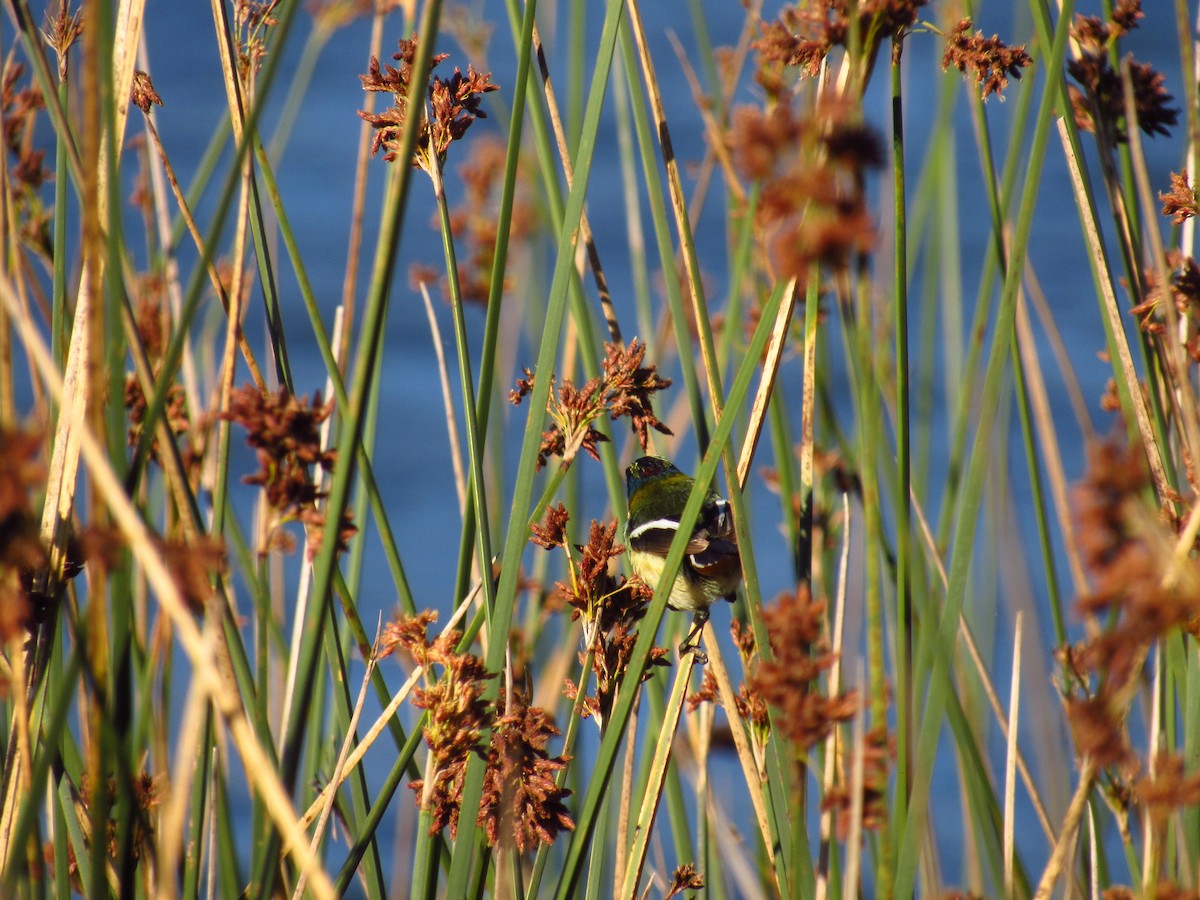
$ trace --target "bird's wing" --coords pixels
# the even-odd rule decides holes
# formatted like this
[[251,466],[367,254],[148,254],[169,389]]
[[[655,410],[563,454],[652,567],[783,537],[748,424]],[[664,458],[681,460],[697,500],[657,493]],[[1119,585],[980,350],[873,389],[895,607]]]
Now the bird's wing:
[[702,508],[699,519],[688,548],[690,562],[701,574],[715,575],[740,564],[734,528],[728,502],[711,493]]
[[[698,568],[703,568],[731,555],[736,558],[737,548],[732,521],[727,502],[713,495],[704,505],[686,548],[686,553]],[[628,537],[629,544],[635,550],[663,555],[667,554],[679,525],[675,519],[663,518],[642,523],[630,530]]]
[[678,528],[678,522],[672,519],[663,518],[643,523],[630,530],[628,537],[628,541],[632,549],[643,552],[666,556]]
[[700,574],[711,577],[721,575],[735,568],[740,567],[740,559],[736,543],[720,539],[704,541],[704,548],[690,553],[689,558],[692,565]]

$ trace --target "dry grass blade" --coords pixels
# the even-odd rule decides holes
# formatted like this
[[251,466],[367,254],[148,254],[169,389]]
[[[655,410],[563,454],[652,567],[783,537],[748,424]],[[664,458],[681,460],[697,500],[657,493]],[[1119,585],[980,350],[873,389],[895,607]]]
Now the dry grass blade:
[[[833,629],[830,645],[834,660],[829,672],[828,693],[831,697],[840,694],[847,578],[849,566],[851,523],[851,507],[848,494],[843,492],[841,498],[843,525]],[[828,890],[828,863],[833,834],[833,808],[822,810],[820,821],[820,863],[817,874],[816,900],[824,900]],[[827,797],[835,787],[838,761],[837,746],[840,731],[833,727],[825,740],[825,755],[822,779],[824,793]]]
[[[173,897],[176,887],[176,878],[186,832],[190,792],[183,788],[192,782],[192,776],[201,755],[209,752],[209,748],[200,740],[209,707],[209,699],[195,680],[189,685],[178,735],[178,746],[161,818],[161,827],[156,830],[157,844],[157,868],[158,880],[156,896]],[[211,642],[213,638],[209,619],[206,623],[205,636]]]
[[[850,821],[846,841],[846,861],[844,870],[843,895],[844,900],[852,900],[857,897],[862,861],[863,819],[863,790],[865,777],[866,705],[861,703],[853,719],[853,734],[850,791],[851,796]],[[859,685],[865,684],[865,673],[860,661],[856,680]]]
[[767,854],[770,872],[775,872],[775,848],[763,794],[763,779],[759,764],[747,738],[745,724],[737,713],[736,698],[721,652],[720,643],[711,633],[711,629],[705,628],[705,649],[709,659],[708,667],[716,679],[722,705],[729,720],[730,730],[763,843]]
[[707,139],[708,153],[715,157],[720,167],[735,203],[740,205],[746,202],[746,192],[735,169],[721,125],[714,116],[710,105],[707,101],[692,63],[674,31],[670,29],[667,34],[690,88],[694,102],[701,115]]
[[1092,255],[1094,268],[1101,274],[1098,280],[1105,312],[1117,348],[1121,374],[1128,390],[1141,441],[1146,453],[1155,487],[1160,497],[1168,497],[1172,495],[1166,474],[1161,449],[1155,437],[1150,415],[1139,381],[1111,280],[1108,276],[1110,269],[1095,213],[1085,186],[1081,163],[1075,154],[1064,122],[1060,119],[1057,124],[1085,234],[1088,250]]
[[[1042,329],[1041,333],[1048,343],[1056,362],[1058,371],[1079,427],[1086,440],[1092,440],[1096,435],[1088,403],[1084,395],[1079,373],[1073,366],[1061,329],[1055,320],[1051,306],[1039,280],[1032,261],[1027,260],[1025,270],[1025,286],[1021,297],[1031,302]],[[1029,326],[1028,312],[1023,302],[1020,310]]]
[[[293,629],[288,651],[288,659],[283,696],[277,717],[280,727],[277,733],[281,736],[287,732],[288,722],[297,676],[297,663],[300,657],[303,629],[310,597],[313,568],[310,563],[301,568],[292,618]],[[335,311],[331,340],[336,354],[341,344],[341,338],[345,325],[344,309],[340,306]],[[322,450],[329,450],[334,416],[330,415],[321,423],[319,434],[319,445]],[[318,491],[325,492],[329,474],[318,465],[312,476]],[[334,397],[332,376],[327,374],[323,397]],[[309,536],[306,529],[304,559],[309,560]],[[335,355],[335,363],[340,366],[343,360]],[[223,421],[223,427],[228,427],[230,423]],[[223,408],[227,408],[227,401],[223,401]]]
[[[1071,524],[1071,512],[1063,460],[1053,417],[1026,302],[1018,302],[1016,320],[1018,344],[1025,370],[1028,390],[1049,479],[1051,494],[1064,543],[1075,592],[1082,595],[1087,589],[1087,582],[1080,555],[1077,536]],[[1057,354],[1061,342],[1046,309],[1042,318]],[[1062,375],[1068,385],[1075,385],[1072,395],[1078,394],[1077,382],[1062,356],[1058,358]],[[1078,417],[1087,441],[1094,436],[1085,408]],[[1037,291],[1033,293],[1040,316],[1045,308],[1045,298]],[[1083,401],[1080,396],[1075,404],[1078,412]],[[1030,266],[1027,280],[1032,282]]]
[[[535,23],[532,34],[533,45],[543,83],[544,94],[556,145],[562,165],[567,191],[571,189],[574,179],[574,169],[557,101],[538,28]],[[620,328],[585,206],[581,214],[579,224],[579,236],[590,264],[609,335],[610,342],[623,343]]]
[[1034,895],[1035,900],[1047,900],[1051,897],[1054,887],[1066,864],[1075,840],[1076,832],[1081,818],[1085,810],[1089,808],[1087,801],[1097,774],[1095,764],[1087,758],[1080,774],[1080,780],[1069,806],[1057,841]]
[[[210,260],[206,269],[210,284],[221,302],[227,316],[227,348],[234,335],[252,379],[260,390],[266,391],[266,383],[253,352],[246,339],[241,324],[241,287],[235,284],[233,292],[226,291],[215,264]],[[153,120],[147,115],[146,125],[182,219],[199,253],[203,253],[204,241],[179,184],[173,167],[163,147]],[[233,365],[231,352],[227,349],[222,371],[230,373],[224,377],[231,385],[233,378]],[[237,266],[234,271],[234,280],[241,280],[241,267]],[[222,397],[223,407],[228,399],[223,393]],[[238,221],[245,223],[245,218],[243,214]]]
[[1098,852],[1095,814],[1089,805],[1088,812],[1088,834],[1090,867],[1089,872],[1089,883],[1091,887],[1091,900],[1100,900],[1100,883],[1101,885],[1099,866],[1100,856]]
[[[11,810],[6,806],[3,822],[4,831],[3,840],[4,856],[0,856],[0,862],[6,871],[12,861],[7,854],[11,842],[10,835],[18,810],[30,791],[30,775],[32,771],[33,757],[29,724],[29,699],[23,690],[13,691],[14,705],[14,719],[13,734],[15,738],[15,756],[11,749],[9,757],[11,769],[10,779],[15,783],[10,785],[6,794],[6,801],[11,804]],[[13,661],[12,674],[17,680],[10,682],[19,685],[25,685],[28,674],[26,669],[27,655],[20,646],[9,646]]]
[[446,360],[443,341],[426,282],[421,280],[420,289],[429,325],[437,362],[444,407],[446,412],[448,437],[450,445],[450,458],[454,475],[460,515],[465,515],[467,486],[462,464],[462,450],[452,396],[452,390]]
[[732,881],[733,888],[732,895],[747,900],[767,900],[768,895],[760,876],[760,868],[754,851],[746,846],[745,837],[733,829],[734,816],[720,807],[711,791],[708,796],[707,813],[710,825],[715,833],[711,844],[721,849],[721,862]]
[[1006,897],[1015,897],[1014,867],[1015,802],[1017,742],[1016,738],[1019,709],[1022,633],[1022,612],[1018,611],[1015,618],[1009,712],[1008,717],[1009,727],[1006,741],[1003,836],[1004,884]]
[[[1144,839],[1142,850],[1142,896],[1153,896],[1155,883],[1159,873],[1158,860],[1161,854],[1159,844],[1160,838],[1158,830],[1152,824],[1150,807],[1148,803],[1141,811]],[[1152,705],[1149,730],[1153,743],[1157,743],[1161,734],[1162,694],[1162,671],[1161,642],[1155,642],[1153,651]],[[1158,753],[1151,753],[1147,761],[1146,779],[1153,781],[1158,775]]]
[[[1009,723],[970,627],[965,618],[959,615],[959,635],[967,650],[994,715],[1003,735],[1008,739]],[[1018,745],[1015,749],[1016,763],[1044,833],[1049,841],[1054,844],[1055,834],[1050,819],[1023,754]],[[942,560],[936,549],[936,541],[915,492],[912,496],[912,508],[930,559],[934,562],[943,590],[948,586],[948,577]]]
[[629,830],[631,822],[631,814],[638,726],[641,703],[641,694],[635,700],[626,734],[624,758],[621,775],[621,788],[618,812],[614,870],[614,882],[618,884],[623,883],[627,869],[629,846]]
[[746,435],[737,466],[738,487],[744,491],[766,415],[767,409],[778,372],[796,300],[796,281],[794,277],[785,288],[785,300],[781,305],[770,336],[759,385],[753,403]]
[[635,824],[634,841],[625,871],[623,885],[618,897],[629,900],[636,896],[638,883],[644,866],[654,822],[660,802],[675,735],[696,657],[695,653],[689,653],[680,662],[673,687],[666,708],[663,724],[647,778],[642,805]]
[[[332,783],[340,784],[344,779],[345,768],[354,742],[357,727],[376,663],[375,652],[368,660],[356,702],[331,779]],[[321,811],[310,842],[310,850],[315,856],[317,853],[334,804],[335,795],[331,793]],[[304,895],[307,877],[302,875],[293,893],[293,900],[300,900]],[[378,647],[378,631],[374,647],[376,652]]]
[[[354,321],[360,255],[370,156],[372,125],[364,118],[360,123],[355,169],[352,208],[341,303],[349,320]],[[380,4],[376,4],[371,26],[369,57],[379,58],[381,53],[385,8]],[[375,111],[376,92],[366,92],[363,102],[364,112],[371,114]],[[344,360],[349,349],[349,330],[336,348],[339,358]]]

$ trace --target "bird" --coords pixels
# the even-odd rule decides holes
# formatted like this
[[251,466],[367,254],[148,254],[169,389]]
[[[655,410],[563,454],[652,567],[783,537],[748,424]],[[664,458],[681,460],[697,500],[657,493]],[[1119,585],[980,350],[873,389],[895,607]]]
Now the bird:
[[[709,617],[709,607],[718,597],[733,602],[742,577],[740,558],[729,502],[710,489],[706,495],[690,537],[680,569],[675,578],[667,603],[671,609],[694,612],[692,627],[679,648],[680,656],[694,651],[696,663],[706,664],[707,658],[699,649],[698,638]],[[628,511],[626,540],[632,569],[650,587],[657,585],[694,481],[668,460],[654,456],[642,456],[626,468]]]

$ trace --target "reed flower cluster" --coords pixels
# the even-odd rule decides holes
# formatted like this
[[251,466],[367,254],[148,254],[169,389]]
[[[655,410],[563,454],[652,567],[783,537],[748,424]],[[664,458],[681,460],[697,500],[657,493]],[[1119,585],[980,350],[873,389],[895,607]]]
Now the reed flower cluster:
[[819,690],[818,679],[832,666],[836,659],[824,634],[826,604],[813,598],[807,585],[801,584],[795,591],[781,595],[774,605],[763,611],[773,655],[771,660],[760,660],[756,674],[750,680],[748,687],[768,704],[778,709],[777,726],[801,752],[806,752],[825,738],[838,723],[851,719],[858,707],[858,697],[852,692],[825,697]]
[[0,114],[6,162],[13,186],[14,219],[10,225],[23,244],[44,258],[50,258],[51,244],[49,229],[52,213],[42,198],[41,187],[53,178],[46,165],[45,150],[37,146],[35,139],[38,120],[45,106],[41,90],[27,79],[26,66],[8,57],[0,71]]
[[[884,40],[904,35],[916,22],[919,10],[928,0],[870,0],[854,3],[843,0],[816,0],[816,2],[788,4],[775,20],[760,24],[760,37],[753,43],[760,56],[759,82],[773,95],[784,85],[783,68],[795,68],[802,76],[813,77],[818,73],[821,64],[835,47],[848,47],[852,36],[856,34],[863,47],[865,58],[872,59]],[[852,22],[851,15],[856,15],[858,21]]]
[[[319,426],[332,413],[333,403],[323,404],[319,392],[311,399],[291,395],[284,387],[273,393],[263,393],[251,384],[234,390],[223,418],[239,423],[247,432],[247,443],[256,449],[259,471],[245,477],[242,482],[261,486],[271,515],[265,531],[268,540],[259,548],[262,554],[273,547],[289,551],[293,548],[291,539],[280,527],[291,521],[299,521],[308,531],[309,556],[313,556],[320,545],[326,517],[318,503],[325,495],[314,479],[312,467],[332,472],[338,450],[323,448]],[[344,550],[355,530],[348,511],[339,524],[339,550]]]
[[[478,73],[469,65],[465,76],[458,67],[449,78],[431,76],[425,93],[429,109],[417,110],[421,118],[412,164],[432,174],[435,168],[440,171],[451,143],[462,138],[477,118],[486,118],[486,111],[481,107],[483,95],[499,89],[490,79],[490,73]],[[364,90],[393,94],[393,105],[380,113],[360,111],[359,115],[376,129],[372,145],[372,153],[385,149],[384,160],[390,163],[396,159],[400,151],[404,126],[410,114],[409,97],[418,40],[416,33],[409,39],[399,41],[399,49],[392,57],[401,65],[382,64],[372,55],[367,74],[360,76]],[[439,53],[432,56],[432,68],[449,58],[449,54]]]
[[[624,554],[626,548],[615,541],[618,524],[614,519],[604,525],[594,520],[590,524],[588,543],[572,547],[565,534],[569,515],[563,504],[548,508],[542,522],[532,527],[531,541],[549,551],[559,547],[565,552],[569,581],[555,583],[558,596],[572,609],[571,618],[582,620],[587,651],[591,653],[597,693],[582,700],[582,711],[585,716],[594,716],[602,725],[611,707],[616,689],[625,674],[637,637],[636,625],[644,615],[652,592],[636,577],[614,576],[610,570],[612,562]],[[667,665],[665,648],[653,647],[650,666]],[[567,679],[567,695],[575,700],[581,687]],[[643,678],[651,676],[648,669]]]
[[1158,197],[1162,204],[1162,215],[1171,217],[1173,225],[1181,225],[1189,218],[1196,216],[1200,212],[1200,208],[1195,190],[1190,184],[1187,172],[1171,172],[1170,177],[1170,190],[1158,193]]
[[1176,557],[1170,532],[1145,506],[1141,495],[1147,485],[1146,467],[1138,449],[1110,442],[1090,447],[1088,477],[1075,490],[1077,526],[1083,557],[1093,577],[1092,591],[1079,599],[1079,611],[1089,617],[1104,616],[1106,624],[1082,645],[1068,650],[1069,670],[1078,682],[1068,698],[1068,711],[1079,754],[1102,767],[1114,766],[1127,771],[1139,765],[1129,742],[1125,720],[1138,675],[1154,642],[1181,629],[1192,629],[1200,613],[1200,571],[1193,560]]
[[463,633],[451,630],[431,640],[426,633],[429,625],[437,619],[436,613],[425,611],[413,617],[403,617],[389,624],[381,639],[380,658],[402,648],[415,663],[423,667],[423,687],[414,690],[413,705],[427,713],[423,734],[431,755],[426,777],[409,783],[421,808],[430,814],[430,835],[448,827],[452,837],[457,834],[462,798],[463,780],[470,754],[485,755],[484,733],[491,723],[493,715],[492,704],[485,697],[487,683],[493,676],[478,656],[457,649]]
[[762,198],[757,213],[757,233],[779,275],[805,280],[811,267],[821,265],[843,271],[853,256],[871,250],[876,234],[872,213],[868,209],[864,172],[883,164],[883,150],[873,131],[861,122],[853,106],[841,99],[826,96],[810,114],[799,113],[790,99],[780,99],[770,110],[742,106],[735,110],[730,133],[733,160],[744,177],[762,184]]
[[516,690],[509,695],[509,709],[496,720],[491,739],[479,822],[492,846],[512,847],[523,853],[541,844],[552,844],[561,832],[574,830],[574,822],[564,802],[573,792],[556,784],[556,775],[567,767],[570,757],[551,756],[547,750],[548,741],[560,733],[545,710],[529,705],[527,696]]
[[[493,134],[484,134],[472,140],[467,158],[456,169],[463,188],[463,196],[450,213],[451,229],[456,241],[467,251],[460,255],[458,277],[463,300],[486,305],[490,294],[497,238],[497,217],[505,165],[506,150],[502,141]],[[518,247],[532,236],[539,221],[537,211],[530,200],[532,188],[528,173],[518,167],[516,187],[508,236],[509,253],[506,260],[504,290],[513,288]]]
[[1020,80],[1022,68],[1032,65],[1032,60],[1026,51],[1024,45],[1008,46],[996,34],[987,39],[980,30],[971,34],[972,20],[968,17],[961,20],[947,37],[942,62],[943,71],[953,66],[965,74],[970,70],[984,100],[994,94],[1002,99],[1010,77]]
[[491,676],[481,658],[457,648],[464,635],[452,629],[431,640],[426,631],[438,616],[427,610],[413,617],[402,617],[388,624],[381,638],[379,658],[402,649],[423,671],[423,687],[415,690],[412,705],[427,712],[423,733],[430,755],[427,777],[410,782],[422,809],[430,814],[430,835],[448,828],[452,837],[458,832],[466,767],[472,754],[486,759],[484,788],[477,820],[491,844],[526,852],[541,843],[551,844],[561,832],[573,829],[574,823],[563,801],[572,793],[556,784],[555,775],[565,767],[570,758],[548,754],[548,742],[559,733],[547,711],[529,704],[527,696],[517,689],[508,694],[505,710],[498,712],[485,695]]
[[[1067,62],[1068,72],[1080,87],[1069,86],[1076,122],[1081,129],[1088,131],[1102,130],[1108,140],[1118,143],[1127,142],[1125,97],[1121,73],[1113,67],[1109,55],[1110,47],[1133,28],[1142,16],[1140,0],[1125,0],[1117,4],[1108,21],[1092,16],[1076,15],[1071,32],[1080,49],[1079,56]],[[1131,81],[1138,127],[1148,135],[1170,136],[1169,128],[1177,124],[1179,110],[1171,105],[1173,98],[1166,89],[1164,76],[1149,63],[1135,61],[1130,54],[1125,60]]]
[[[599,460],[598,443],[608,442],[608,437],[594,427],[594,423],[607,414],[611,420],[627,417],[643,451],[648,447],[650,429],[669,436],[671,430],[656,417],[652,404],[652,395],[669,387],[672,380],[660,377],[655,364],[645,365],[646,346],[635,338],[626,346],[619,343],[606,343],[602,373],[577,388],[570,379],[564,379],[555,393],[552,389],[548,403],[548,411],[555,424],[543,433],[537,468],[543,468],[552,456],[561,457],[564,466],[571,464],[581,448],[594,459]],[[533,390],[536,375],[527,368],[509,395],[510,402],[518,406]]]

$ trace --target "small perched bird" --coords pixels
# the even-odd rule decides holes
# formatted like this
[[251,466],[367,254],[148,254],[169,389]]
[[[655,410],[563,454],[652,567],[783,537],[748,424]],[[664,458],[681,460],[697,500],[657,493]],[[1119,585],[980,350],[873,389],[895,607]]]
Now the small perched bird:
[[[667,602],[672,609],[694,611],[693,627],[679,648],[680,654],[695,650],[697,662],[708,661],[695,642],[708,619],[710,605],[720,597],[732,602],[742,574],[739,553],[729,503],[710,490],[706,496],[688,543],[682,564],[674,582]],[[645,456],[633,462],[626,469],[629,514],[626,532],[631,564],[635,572],[651,588],[656,586],[662,574],[665,561],[694,481],[670,462],[659,457]]]

